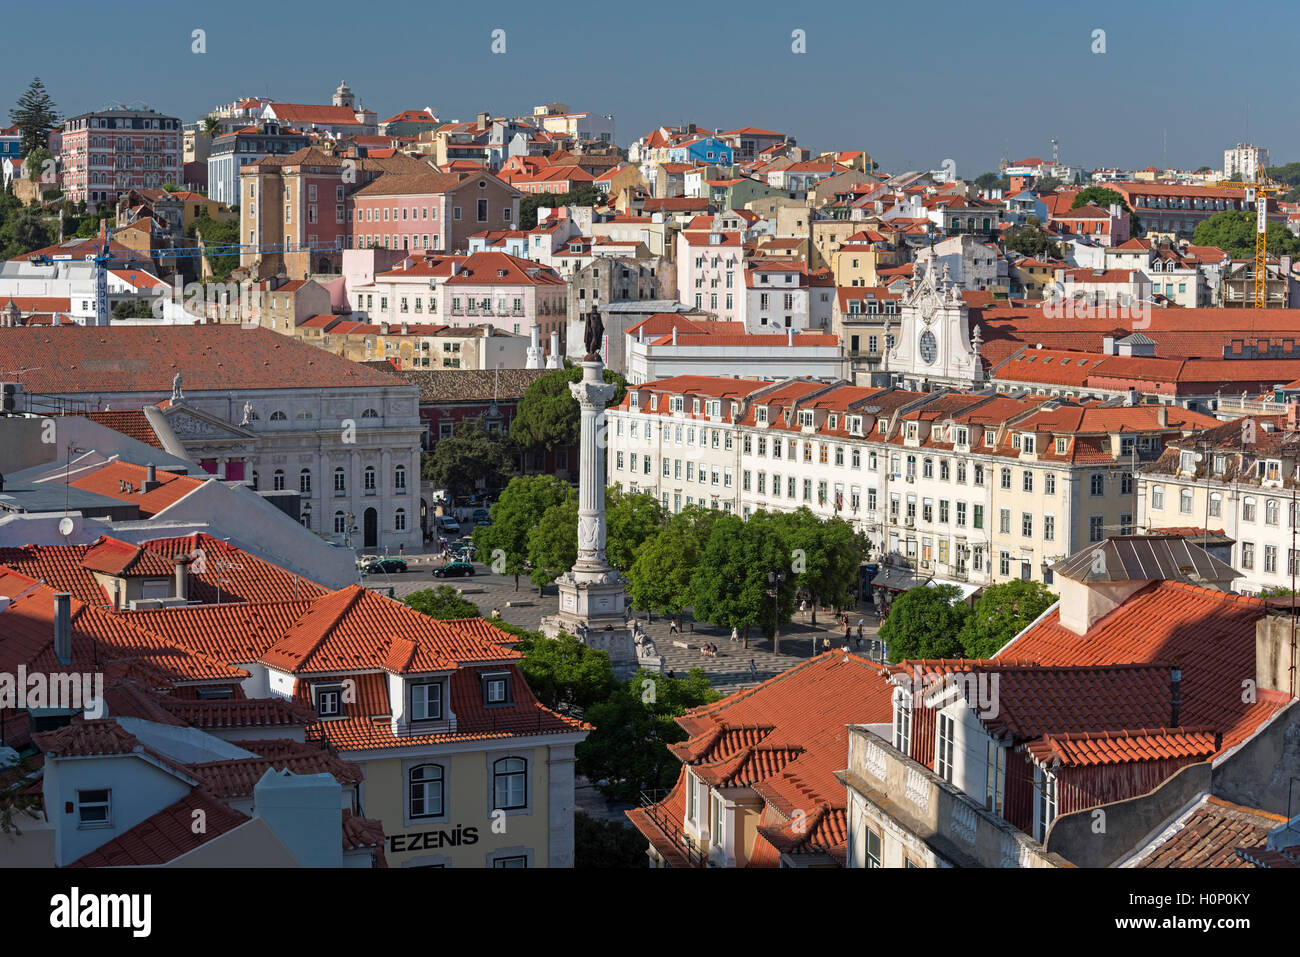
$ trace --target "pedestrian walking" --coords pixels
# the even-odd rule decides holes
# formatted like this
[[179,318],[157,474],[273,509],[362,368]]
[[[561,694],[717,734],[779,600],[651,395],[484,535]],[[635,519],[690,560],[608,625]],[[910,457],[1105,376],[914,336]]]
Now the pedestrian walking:
[[738,628],[733,627],[730,638],[733,642],[737,642],[739,639],[739,635]]
[[822,640],[823,648],[823,652],[829,652],[831,647],[831,641],[829,636],[824,636]]
[[801,615],[806,613],[807,604],[806,600],[801,600],[799,610]]
[[670,618],[669,633],[671,635],[679,634],[677,623],[675,618]]
[[405,553],[405,549],[404,542],[399,544],[399,556],[404,557]]
[[752,657],[749,664],[750,672],[752,677],[757,678],[757,670],[755,662]]

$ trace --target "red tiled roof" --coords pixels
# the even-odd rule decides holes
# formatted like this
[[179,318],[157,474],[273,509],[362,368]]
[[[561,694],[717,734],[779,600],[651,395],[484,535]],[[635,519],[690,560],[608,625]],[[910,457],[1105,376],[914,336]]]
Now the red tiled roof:
[[62,414],[80,416],[100,424],[129,437],[158,449],[163,450],[162,445],[142,410],[127,410],[121,411],[67,412]]
[[75,721],[59,729],[34,735],[34,740],[47,757],[89,757],[131,754],[139,745],[138,739],[124,728],[114,719],[105,718],[96,720]]
[[[1223,734],[1222,749],[1230,749],[1243,741],[1289,702],[1285,695],[1262,689],[1253,703],[1242,702],[1241,676],[1255,674],[1255,625],[1267,610],[1263,601],[1174,581],[1159,581],[1145,586],[1081,636],[1060,624],[1058,606],[1000,653],[1010,658],[1032,660],[1044,665],[1105,665],[1117,662],[1168,662],[1181,668],[1182,702],[1179,721],[1185,726],[1212,729]],[[1169,722],[1164,717],[1143,721],[1136,715],[1128,721],[1128,728],[1161,726]]]
[[[145,466],[121,461],[111,461],[90,473],[72,480],[69,484],[78,489],[106,496],[136,506],[143,517],[151,517],[163,511],[202,485],[205,479],[157,470],[156,476],[159,486],[146,492],[142,489],[147,472]],[[121,482],[129,483],[129,492],[122,487]]]
[[1057,763],[1067,766],[1079,766],[1163,760],[1188,757],[1206,761],[1218,751],[1218,738],[1214,731],[1162,728],[1153,730],[1141,729],[1119,732],[1050,734],[1028,745],[1027,750],[1038,763]]
[[[165,864],[248,821],[248,817],[201,790],[195,789],[185,797],[69,865],[73,867],[101,867],[144,866]],[[202,815],[206,827],[196,834],[193,824],[198,812]]]
[[[167,697],[160,700],[161,708],[186,724],[204,730],[215,729],[226,731],[239,728],[304,727],[313,723],[317,718],[311,710],[294,702],[276,698],[257,699],[207,700],[190,700]],[[258,742],[250,749],[260,753],[264,742]]]
[[1143,868],[1190,867],[1205,868],[1242,868],[1254,865],[1237,853],[1239,848],[1255,852],[1264,851],[1270,831],[1287,822],[1286,817],[1234,804],[1216,797],[1209,796],[1180,819],[1179,829],[1133,866]]
[[274,755],[192,764],[188,766],[190,773],[215,797],[226,799],[252,796],[257,783],[268,770],[279,772],[286,770],[295,775],[329,773],[343,786],[358,784],[365,778],[360,765],[343,761],[329,751],[313,749],[290,754],[282,753]]
[[87,569],[116,577],[168,577],[174,573],[175,565],[156,553],[147,551],[139,546],[108,537],[103,535],[86,553],[82,560],[82,566]]
[[325,388],[393,385],[389,377],[269,329],[213,324],[193,326],[141,326],[32,328],[24,327],[0,328],[0,369],[17,370],[7,376],[22,383],[27,392],[58,394],[133,392],[170,394],[174,375],[182,373],[185,389],[195,393],[267,388]]

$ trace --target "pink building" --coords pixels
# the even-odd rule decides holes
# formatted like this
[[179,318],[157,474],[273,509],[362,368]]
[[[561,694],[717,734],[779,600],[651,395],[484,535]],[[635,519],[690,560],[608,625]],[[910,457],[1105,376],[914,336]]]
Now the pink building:
[[741,244],[741,234],[737,232],[717,232],[706,230],[683,230],[677,236],[677,292],[679,301],[696,309],[714,313],[719,321],[744,322],[746,307],[745,267]]
[[528,336],[535,326],[544,342],[554,331],[563,338],[567,314],[567,284],[551,269],[534,262],[497,252],[482,252],[468,256],[450,277],[437,284],[441,320],[456,326],[489,323],[507,332]]
[[520,192],[486,171],[463,171],[443,173],[430,169],[416,173],[384,175],[350,196],[348,216],[354,248],[380,248],[448,252],[462,252],[468,250],[470,237],[487,229],[513,228],[518,221]]
[[59,151],[63,191],[68,200],[98,205],[114,202],[118,192],[133,188],[160,188],[165,183],[183,184],[182,161],[181,120],[152,111],[119,109],[83,114],[67,119],[62,127]]

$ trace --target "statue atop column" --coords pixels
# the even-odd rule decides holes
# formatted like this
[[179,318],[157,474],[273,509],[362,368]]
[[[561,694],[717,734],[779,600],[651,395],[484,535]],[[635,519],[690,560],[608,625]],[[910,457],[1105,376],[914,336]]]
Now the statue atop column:
[[598,310],[593,310],[585,316],[585,330],[584,341],[587,351],[584,361],[601,361],[601,354],[604,336],[604,325]]

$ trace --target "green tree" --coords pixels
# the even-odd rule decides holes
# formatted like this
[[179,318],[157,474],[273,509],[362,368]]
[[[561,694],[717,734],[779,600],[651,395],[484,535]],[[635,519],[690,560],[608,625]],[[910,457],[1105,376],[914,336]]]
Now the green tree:
[[1090,186],[1079,191],[1072,202],[1071,208],[1080,208],[1091,202],[1103,209],[1107,209],[1114,204],[1120,205],[1125,211],[1131,213],[1131,209],[1122,194],[1110,188],[1099,186]]
[[689,515],[684,511],[673,516],[664,528],[643,543],[635,561],[628,572],[628,591],[634,607],[677,618],[680,629],[682,611],[691,604],[691,590],[701,551],[700,532],[691,522]]
[[607,536],[607,559],[611,566],[625,574],[630,570],[645,542],[657,534],[664,524],[664,511],[658,499],[652,495],[643,493],[626,493],[614,486],[606,490]]
[[1288,587],[1280,586],[1273,586],[1260,590],[1258,597],[1262,598],[1283,597],[1290,597],[1296,593]]
[[[734,515],[724,514],[715,519],[703,548],[691,589],[692,607],[696,617],[724,628],[743,629],[747,646],[749,628],[757,624],[768,637],[775,634],[776,620],[787,623],[792,615],[795,574],[791,568],[792,559],[780,527],[769,513],[759,511],[746,521]],[[774,602],[767,573],[783,572],[785,577]],[[779,641],[773,647],[779,654]]]
[[966,658],[989,658],[1054,603],[1057,599],[1048,588],[1040,582],[1017,580],[987,587],[976,601],[972,612],[965,620],[959,639]]
[[[573,498],[573,487],[550,475],[513,477],[490,510],[491,524],[474,530],[473,541],[478,558],[493,565],[495,572],[515,575],[516,591],[519,586],[519,576],[528,568],[528,535],[550,507]],[[502,564],[496,564],[499,556]]]
[[683,680],[642,671],[628,681],[617,684],[608,700],[594,705],[585,713],[585,719],[595,727],[586,740],[577,746],[577,771],[590,780],[600,782],[599,788],[607,799],[635,802],[643,789],[664,789],[672,786],[680,771],[680,763],[667,749],[666,745],[685,740],[686,732],[673,720],[690,710],[718,699],[702,669],[692,669]]
[[482,488],[492,497],[507,484],[514,470],[513,455],[509,439],[503,432],[483,429],[480,420],[465,420],[460,423],[454,435],[439,440],[432,451],[422,455],[422,477],[432,483],[433,487],[446,489],[453,498],[466,497]]
[[571,206],[594,206],[602,203],[602,195],[593,185],[583,184],[564,194],[529,193],[520,200],[520,222],[517,228],[526,230],[534,228],[537,224],[538,209],[541,207],[556,208]]
[[1036,179],[1031,187],[1037,193],[1053,192],[1063,185],[1065,185],[1062,180],[1049,176],[1044,176]]
[[548,508],[536,526],[529,532],[527,540],[530,581],[539,588],[539,593],[544,592],[545,586],[572,568],[577,556],[578,502],[572,497]]
[[214,139],[220,134],[221,126],[219,119],[214,116],[210,115],[203,118],[204,119],[200,122],[202,134],[209,139]]
[[119,320],[133,318],[151,318],[153,314],[151,305],[146,299],[134,299],[116,302],[113,306],[111,312],[112,318]]
[[557,711],[568,712],[578,709],[584,711],[608,699],[616,686],[608,653],[587,646],[572,635],[562,634],[553,639],[536,632],[522,639],[515,647],[524,657],[521,668],[529,688],[543,705]]
[[646,841],[637,830],[622,822],[599,820],[580,810],[574,812],[574,869],[624,869],[643,868],[647,867]]
[[53,238],[50,228],[42,216],[33,208],[22,208],[7,217],[0,226],[0,261],[19,257],[52,244]]
[[[1234,258],[1253,258],[1256,239],[1256,216],[1254,212],[1239,210],[1225,210],[1216,213],[1196,226],[1193,235],[1195,245],[1213,246],[1224,250]],[[1267,245],[1270,256],[1295,255],[1300,252],[1300,239],[1292,235],[1282,223],[1269,221],[1266,228]]]
[[952,585],[913,587],[893,601],[886,618],[879,631],[880,640],[887,644],[891,661],[896,662],[905,658],[949,658],[961,656],[963,648],[959,638],[970,608],[959,600],[960,590]]
[[842,607],[852,602],[852,593],[865,553],[862,549],[862,541],[855,535],[851,525],[839,518],[822,521],[805,506],[795,512],[778,515],[776,521],[784,536],[786,546],[790,553],[795,588],[805,590],[814,597],[812,623],[816,622],[816,607],[818,603],[829,603]]
[[[237,219],[227,222],[219,222],[210,218],[206,212],[192,222],[187,229],[187,235],[193,239],[201,232],[205,249],[223,246],[233,246],[239,243],[239,223]],[[216,281],[224,281],[234,269],[239,267],[239,251],[218,253],[204,253]]]
[[1047,258],[1058,259],[1062,256],[1059,244],[1050,238],[1044,229],[1033,223],[1026,222],[1025,225],[1009,229],[1004,236],[1004,246],[1009,251],[1014,251],[1030,257],[1042,259]]
[[45,147],[51,132],[59,126],[61,119],[52,100],[39,77],[35,77],[9,113],[11,122],[20,128],[20,148],[25,157],[39,147]]
[[[531,383],[519,403],[510,431],[511,439],[522,449],[532,452],[552,451],[556,449],[578,446],[580,438],[580,408],[568,387],[581,379],[583,371],[581,366],[572,365],[543,374]],[[617,404],[626,392],[626,379],[606,368],[603,377],[605,382],[618,386],[611,405]]]
[[1010,181],[1008,177],[991,172],[987,172],[978,176],[974,181],[974,186],[980,190],[989,190],[1000,189],[1004,191],[1010,190]]
[[[31,151],[24,160],[24,165],[27,178],[34,182],[42,181],[47,170],[53,171],[55,167],[53,155],[50,150],[42,146]],[[45,180],[53,182],[52,178]]]
[[477,605],[461,596],[455,588],[449,585],[440,585],[431,589],[423,589],[407,595],[402,602],[413,609],[434,619],[448,620],[480,617],[481,613]]

